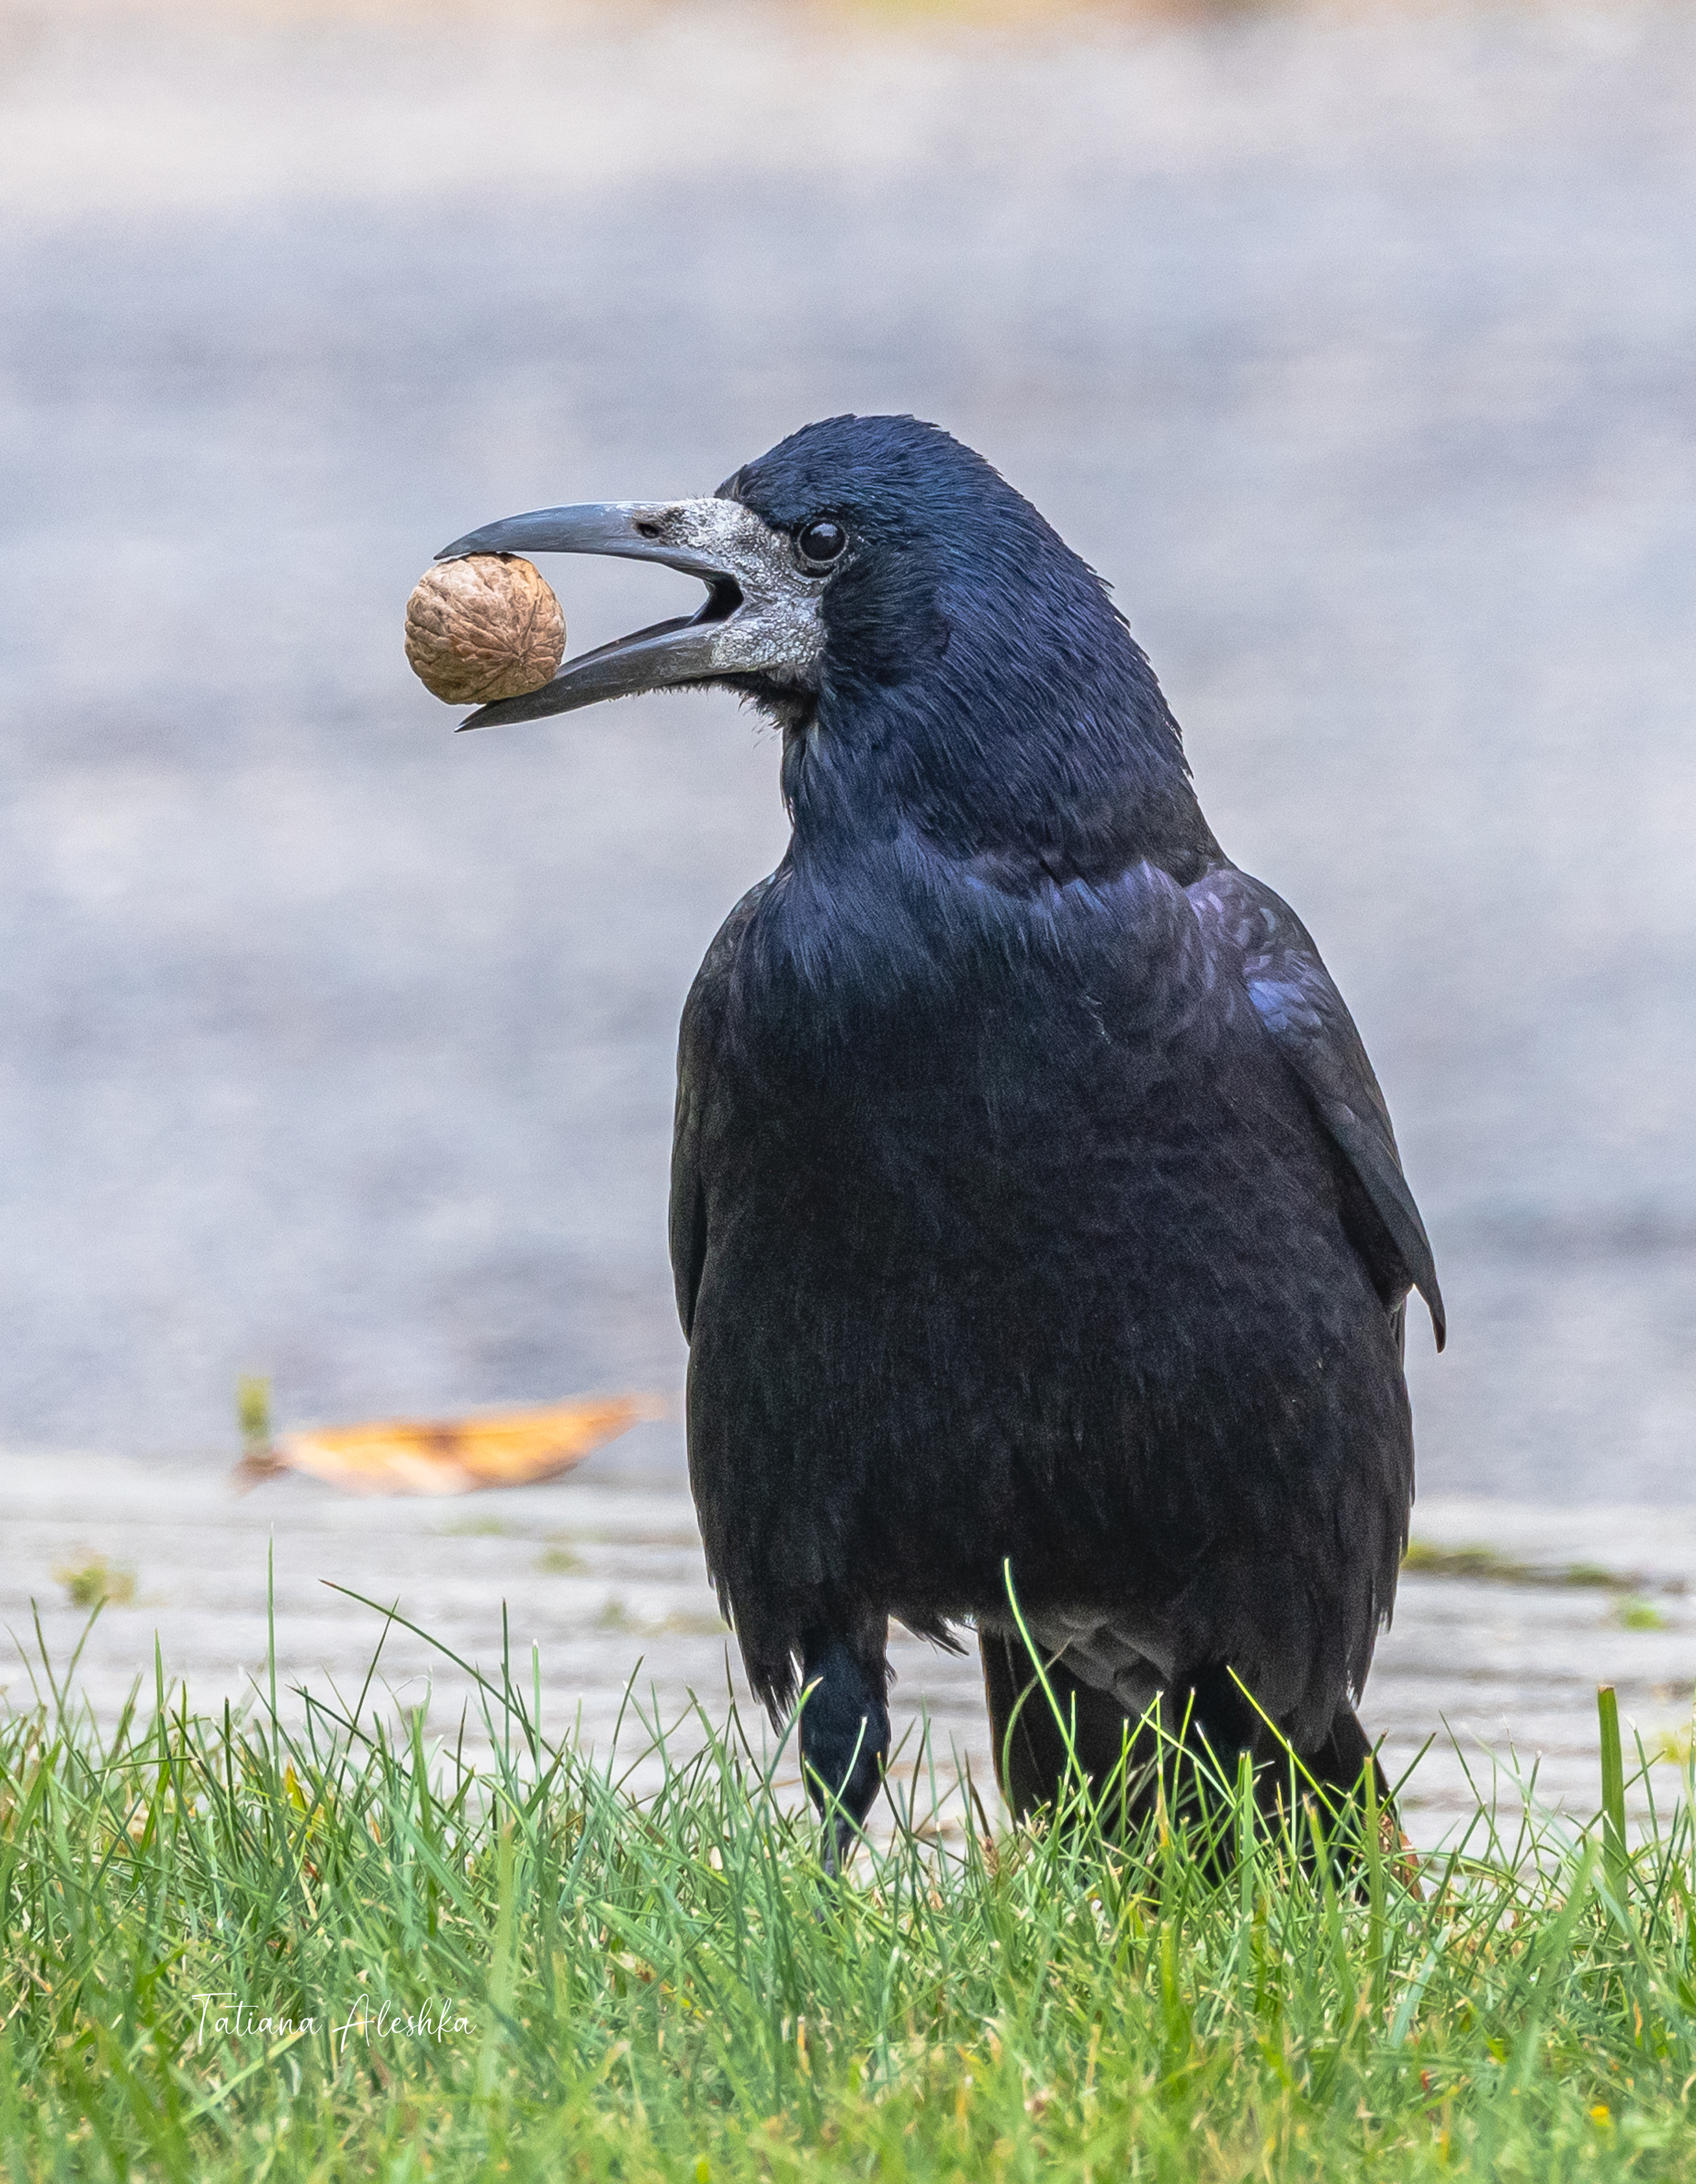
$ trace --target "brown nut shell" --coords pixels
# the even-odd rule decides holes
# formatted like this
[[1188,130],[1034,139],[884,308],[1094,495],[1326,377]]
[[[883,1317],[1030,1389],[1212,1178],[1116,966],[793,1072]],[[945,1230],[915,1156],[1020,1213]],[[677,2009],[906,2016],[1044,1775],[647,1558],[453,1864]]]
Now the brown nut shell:
[[476,554],[439,565],[422,577],[406,603],[404,648],[412,670],[436,696],[451,704],[485,703],[532,693],[553,678],[565,654],[566,628],[559,601],[538,569],[529,560],[510,554]]

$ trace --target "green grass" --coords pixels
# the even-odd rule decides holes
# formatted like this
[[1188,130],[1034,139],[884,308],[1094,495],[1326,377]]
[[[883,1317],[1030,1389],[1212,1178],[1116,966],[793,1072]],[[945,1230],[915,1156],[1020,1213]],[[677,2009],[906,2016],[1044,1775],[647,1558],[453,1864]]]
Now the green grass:
[[109,1564],[103,1557],[95,1556],[81,1565],[60,1567],[53,1574],[64,1588],[70,1605],[84,1611],[96,1609],[106,1604],[133,1605],[136,1591],[135,1574],[128,1568]]
[[611,1767],[539,1734],[539,1676],[503,1671],[481,1687],[492,1759],[475,1766],[463,1741],[432,1752],[416,1716],[388,1720],[371,1696],[310,1697],[293,1729],[267,1690],[247,1716],[202,1717],[161,1684],[103,1736],[42,1657],[40,1704],[0,1719],[0,2159],[15,2177],[881,2179],[1674,2178],[1696,2167],[1688,2089],[1696,2066],[1696,1852],[1690,1778],[1632,1847],[1611,1692],[1604,1702],[1605,1811],[1587,1827],[1528,1818],[1502,1835],[1481,1808],[1463,1841],[1425,1865],[1418,1893],[1371,1840],[1358,1886],[1340,1892],[1302,1814],[1293,1841],[1230,1817],[1243,1857],[1221,1881],[1169,1826],[1114,1848],[1088,1822],[947,1842],[934,1829],[942,1773],[909,1751],[891,1785],[900,1820],[887,1849],[862,1848],[845,1885],[823,1876],[812,1825],[778,1798],[734,1720],[639,1802]]
[[[1638,1574],[1615,1571],[1601,1565],[1587,1563],[1548,1565],[1529,1563],[1482,1543],[1444,1546],[1414,1539],[1408,1546],[1402,1568],[1408,1573],[1419,1575],[1459,1578],[1504,1585],[1598,1589],[1633,1594],[1649,1589],[1650,1581]],[[1683,1591],[1682,1582],[1663,1582],[1657,1589],[1671,1594]]]

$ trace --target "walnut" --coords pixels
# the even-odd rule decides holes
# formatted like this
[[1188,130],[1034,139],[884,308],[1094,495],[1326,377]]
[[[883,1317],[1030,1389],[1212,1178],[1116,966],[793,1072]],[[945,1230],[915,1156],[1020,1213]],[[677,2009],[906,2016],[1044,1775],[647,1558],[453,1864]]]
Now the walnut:
[[533,563],[515,554],[474,554],[437,566],[422,577],[407,601],[404,646],[411,669],[436,696],[450,704],[485,703],[533,692],[554,677],[565,652],[566,630],[560,602]]

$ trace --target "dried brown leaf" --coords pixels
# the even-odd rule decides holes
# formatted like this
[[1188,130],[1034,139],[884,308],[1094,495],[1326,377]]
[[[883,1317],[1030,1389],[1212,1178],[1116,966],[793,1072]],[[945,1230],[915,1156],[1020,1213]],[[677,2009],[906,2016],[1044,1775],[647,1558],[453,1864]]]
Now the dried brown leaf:
[[639,1421],[664,1415],[664,1403],[645,1396],[622,1396],[443,1421],[393,1420],[279,1435],[267,1450],[245,1458],[233,1476],[243,1489],[289,1469],[307,1473],[349,1492],[364,1495],[449,1495],[535,1483],[556,1476]]

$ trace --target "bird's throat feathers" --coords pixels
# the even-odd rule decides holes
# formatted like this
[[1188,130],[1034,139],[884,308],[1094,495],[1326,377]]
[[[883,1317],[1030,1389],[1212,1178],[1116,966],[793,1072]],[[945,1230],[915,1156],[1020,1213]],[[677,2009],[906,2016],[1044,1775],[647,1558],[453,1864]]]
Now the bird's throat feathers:
[[1096,610],[1091,644],[1064,649],[1059,630],[1043,631],[1045,667],[1032,654],[1030,616],[1023,621],[1024,641],[998,662],[979,597],[957,604],[947,651],[896,684],[828,681],[815,711],[785,722],[782,778],[793,827],[790,848],[762,919],[808,986],[832,989],[840,1002],[856,989],[887,994],[957,978],[968,959],[1088,956],[1114,931],[1124,942],[1150,914],[1150,896],[1180,891],[1220,854],[1195,800],[1177,729],[1143,655],[1087,571]]

